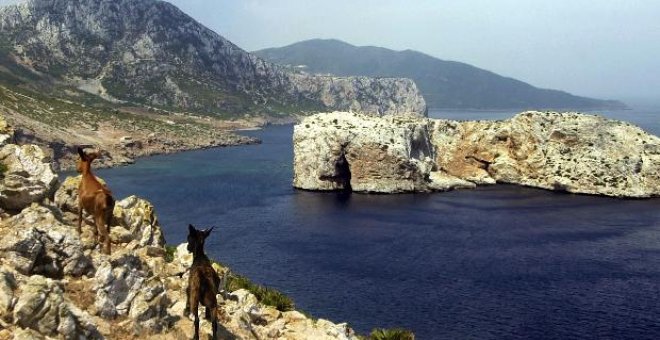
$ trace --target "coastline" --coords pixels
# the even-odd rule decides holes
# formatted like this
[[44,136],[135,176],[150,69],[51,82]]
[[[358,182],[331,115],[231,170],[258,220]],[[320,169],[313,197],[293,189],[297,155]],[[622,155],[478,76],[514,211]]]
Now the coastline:
[[[228,147],[248,146],[261,144],[261,140],[257,138],[241,135],[241,132],[259,131],[268,126],[291,125],[299,123],[306,116],[298,115],[287,117],[255,117],[248,119],[234,120],[212,119],[205,120],[208,124],[221,130],[217,131],[215,139],[204,136],[196,136],[181,140],[173,140],[157,141],[148,148],[121,148],[118,159],[108,158],[108,152],[104,153],[104,158],[98,159],[95,168],[109,168],[132,165],[135,161],[153,156],[172,154],[183,152]],[[75,160],[77,156],[76,151],[72,149],[63,154],[52,162],[58,172],[65,172],[75,170]],[[42,143],[41,147],[50,148]]]

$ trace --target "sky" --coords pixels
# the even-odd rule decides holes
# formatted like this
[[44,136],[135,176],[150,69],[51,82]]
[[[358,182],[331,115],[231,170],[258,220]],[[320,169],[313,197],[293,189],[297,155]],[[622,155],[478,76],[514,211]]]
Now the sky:
[[[304,40],[318,38],[334,38],[359,46],[378,46],[399,50],[412,49],[443,59],[463,62],[532,84],[538,87],[564,90],[575,94],[610,99],[651,101],[660,103],[660,1],[655,0],[334,0],[168,0],[194,18],[244,49],[250,51],[271,47],[280,47]],[[0,4],[11,3],[18,0],[0,0]]]
[[412,49],[443,59],[464,62],[499,74],[528,82],[537,87],[559,89],[576,94],[611,99],[660,98],[660,1],[656,0],[351,0],[320,1],[316,0],[168,0],[196,19],[239,46],[249,51],[270,47],[278,47],[313,38],[334,38],[359,46],[379,46],[397,50]]

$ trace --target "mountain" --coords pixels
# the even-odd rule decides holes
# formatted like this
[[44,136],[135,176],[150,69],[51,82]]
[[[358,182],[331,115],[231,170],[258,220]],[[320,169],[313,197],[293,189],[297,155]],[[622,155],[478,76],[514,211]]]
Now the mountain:
[[199,23],[168,2],[154,0],[30,0],[0,9],[0,50],[2,83],[53,92],[69,86],[112,102],[173,111],[225,117],[241,117],[245,115],[283,115],[339,109],[362,111],[380,114],[394,114],[404,112],[425,113],[425,104],[414,83],[406,79],[375,79],[364,77],[342,77],[316,76],[292,71],[265,61],[245,51]]
[[594,99],[572,95],[563,91],[540,89],[521,81],[506,77],[463,63],[438,59],[422,53],[410,50],[396,51],[378,47],[357,47],[341,41],[316,39],[297,43],[285,47],[264,49],[253,53],[269,61],[314,73],[331,74],[342,76],[355,75],[375,77],[406,77],[414,80],[431,108],[484,109],[618,109],[626,107],[623,103],[616,101]]

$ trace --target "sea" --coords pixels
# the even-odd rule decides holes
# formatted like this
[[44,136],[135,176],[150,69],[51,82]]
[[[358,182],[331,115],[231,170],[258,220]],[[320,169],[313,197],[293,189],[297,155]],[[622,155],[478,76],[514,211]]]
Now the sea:
[[[98,171],[119,198],[135,194],[152,202],[169,244],[185,242],[188,223],[201,227],[216,226],[206,245],[207,254],[256,282],[276,288],[293,298],[297,307],[318,318],[347,323],[362,335],[377,327],[412,329],[418,339],[660,339],[660,199],[621,199],[559,193],[510,185],[487,186],[476,189],[427,194],[376,195],[308,192],[292,189],[292,125],[283,125],[246,133],[264,141],[258,145],[211,149],[139,159],[135,165]],[[660,136],[660,107],[598,113],[611,118],[629,121]],[[431,110],[430,117],[456,119],[505,119],[517,112]]]

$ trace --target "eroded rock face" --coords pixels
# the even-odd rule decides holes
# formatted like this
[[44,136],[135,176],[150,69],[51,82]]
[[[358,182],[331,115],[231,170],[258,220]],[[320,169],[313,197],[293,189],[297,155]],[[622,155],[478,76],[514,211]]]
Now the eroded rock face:
[[7,263],[11,264],[15,269],[24,275],[32,275],[36,274],[54,278],[59,278],[66,275],[75,276],[90,274],[93,270],[91,259],[84,254],[83,245],[74,227],[63,224],[52,208],[35,204],[23,210],[20,214],[3,221],[0,225],[5,230],[9,230],[0,240],[0,252]]
[[20,210],[28,206],[34,202],[39,202],[46,198],[51,197],[55,191],[58,177],[53,171],[51,166],[49,157],[44,153],[42,149],[35,145],[26,145],[20,146],[12,144],[7,144],[0,149],[0,163],[6,167],[6,171],[0,177],[0,208],[8,210]]
[[336,112],[319,115],[306,119],[294,128],[294,186],[301,189],[318,190],[348,190],[379,193],[394,192],[428,191],[428,174],[433,170],[435,153],[430,141],[431,126],[427,120],[420,120],[409,117],[395,117],[379,118],[347,113]]
[[294,187],[311,190],[336,190],[349,188],[358,192],[390,193],[468,188],[483,184],[510,183],[568,192],[625,197],[643,197],[660,196],[660,139],[628,123],[578,113],[524,112],[508,120],[467,122],[399,117],[377,118],[354,114],[327,113],[308,118],[296,126],[294,134]]
[[459,123],[440,120],[436,122],[433,141],[438,151],[437,166],[450,174],[477,183],[512,183],[552,190],[623,197],[648,197],[660,195],[660,155],[657,151],[660,139],[628,123],[603,118],[599,116],[573,113],[539,112],[524,112],[506,121],[490,122],[469,122]]

